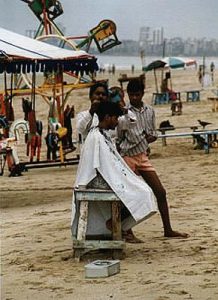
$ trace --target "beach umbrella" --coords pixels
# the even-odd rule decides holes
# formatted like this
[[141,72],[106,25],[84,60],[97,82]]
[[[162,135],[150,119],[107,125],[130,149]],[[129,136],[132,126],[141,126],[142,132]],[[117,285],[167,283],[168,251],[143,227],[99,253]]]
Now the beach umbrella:
[[158,92],[158,86],[156,73],[156,69],[163,69],[165,67],[166,63],[165,61],[161,60],[156,60],[152,62],[145,67],[143,67],[143,71],[147,72],[148,71],[152,71],[152,69],[154,73],[155,83],[157,94]]
[[[162,59],[162,60],[166,63],[165,68],[173,69],[177,69],[181,68],[185,69],[187,67],[195,65],[196,67],[197,63],[196,60],[192,59],[193,58],[179,57],[166,57]],[[169,76],[170,80],[171,90],[172,88],[172,84],[171,75],[170,77]]]
[[179,68],[186,68],[184,67],[189,66],[195,65],[197,64],[196,60],[190,58],[182,57],[167,57],[162,59],[162,61],[166,63],[165,65],[165,69],[167,67],[174,69]]
[[164,67],[167,63],[165,61],[161,60],[156,60],[152,62],[151,63],[144,67],[143,66],[143,71],[147,72],[148,71],[159,69]]
[[[192,59],[193,58],[179,57],[167,57],[163,58],[159,61],[165,62],[164,69],[169,69],[169,71],[167,72],[171,73],[170,70],[171,69],[177,69],[181,68],[185,69],[186,67],[195,65],[196,67],[197,63],[196,60]],[[172,89],[172,84],[171,75],[169,76],[171,89]],[[163,79],[163,68],[162,70],[162,81]],[[156,89],[157,91],[157,88]]]

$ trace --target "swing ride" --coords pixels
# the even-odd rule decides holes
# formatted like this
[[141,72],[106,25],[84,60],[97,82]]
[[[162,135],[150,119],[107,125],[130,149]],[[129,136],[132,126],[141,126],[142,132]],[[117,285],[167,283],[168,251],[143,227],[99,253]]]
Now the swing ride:
[[[26,113],[23,106],[23,108],[28,124],[27,154],[30,154],[30,162],[33,162],[33,157],[36,151],[36,144],[41,148],[40,135],[37,131],[37,120],[35,114],[36,96],[41,96],[49,106],[50,116],[50,128],[56,128],[56,132],[59,140],[60,158],[62,164],[64,160],[63,148],[61,144],[61,139],[63,135],[64,119],[64,110],[67,104],[68,99],[73,90],[90,87],[96,81],[96,73],[98,66],[95,57],[89,53],[91,42],[95,43],[99,52],[103,52],[115,46],[121,44],[116,35],[116,25],[110,20],[103,20],[95,27],[90,30],[86,36],[66,37],[54,21],[59,16],[64,12],[60,1],[54,0],[20,0],[26,3],[37,18],[40,23],[35,35],[34,39],[22,36],[4,29],[0,28],[0,74],[3,74],[4,90],[0,91],[0,118],[5,116],[10,125],[14,121],[12,101],[16,96],[30,96],[30,109]],[[40,163],[40,148],[37,154],[37,162]],[[35,75],[39,72],[43,73],[43,77]],[[4,127],[4,132],[8,135],[8,129]]]

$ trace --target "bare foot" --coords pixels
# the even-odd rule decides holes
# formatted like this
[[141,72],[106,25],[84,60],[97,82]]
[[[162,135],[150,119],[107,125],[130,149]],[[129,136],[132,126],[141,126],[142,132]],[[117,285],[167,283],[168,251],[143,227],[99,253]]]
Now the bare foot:
[[173,230],[169,232],[165,232],[164,236],[170,238],[188,238],[190,235],[186,233],[183,233],[175,231],[173,231]]
[[143,241],[137,238],[133,233],[131,229],[127,231],[123,231],[122,234],[122,238],[126,241],[124,242],[131,243],[143,243]]

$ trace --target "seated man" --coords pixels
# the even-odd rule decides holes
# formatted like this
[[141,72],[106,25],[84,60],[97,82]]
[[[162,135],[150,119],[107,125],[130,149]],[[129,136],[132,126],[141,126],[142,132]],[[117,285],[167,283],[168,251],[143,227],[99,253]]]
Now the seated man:
[[169,99],[171,102],[171,107],[172,115],[178,115],[182,114],[182,103],[180,99],[177,99],[177,93],[168,87],[168,79],[170,79],[170,72],[167,72],[165,75],[165,77],[162,82],[161,87],[161,92],[164,93],[168,93],[169,95]]
[[[154,214],[156,211],[156,205],[153,194],[149,186],[128,167],[117,151],[107,131],[115,129],[118,123],[118,117],[122,115],[122,111],[116,103],[106,102],[101,102],[98,106],[96,113],[100,122],[97,127],[93,127],[89,132],[81,151],[81,155],[75,182],[75,187],[84,186],[88,187],[88,184],[99,174],[119,198],[122,202],[124,207],[121,212],[122,231],[127,232],[131,228],[138,223]],[[91,229],[96,230],[96,227],[102,226],[101,234],[108,233],[111,227],[111,216],[104,207],[100,207],[95,202],[93,203],[94,209],[89,206],[89,218],[87,232]],[[72,231],[75,232],[78,221],[78,210],[74,208],[75,204],[77,206],[73,198],[73,220]],[[99,219],[103,220],[103,224],[100,225]]]

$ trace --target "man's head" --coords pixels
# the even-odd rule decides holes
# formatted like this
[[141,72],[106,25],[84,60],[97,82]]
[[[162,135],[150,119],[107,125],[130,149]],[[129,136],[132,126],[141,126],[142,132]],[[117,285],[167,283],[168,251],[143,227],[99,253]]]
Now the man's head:
[[102,82],[97,82],[97,83],[91,86],[89,92],[89,97],[92,103],[95,100],[97,100],[101,102],[107,101],[108,99],[109,93],[108,88],[106,84]]
[[130,80],[127,86],[127,91],[130,102],[134,107],[138,108],[142,106],[142,100],[144,93],[144,89],[145,87],[143,83],[140,79],[134,79]]
[[100,103],[96,112],[97,116],[98,114],[99,122],[99,127],[103,128],[104,129],[115,129],[115,128],[118,124],[118,120],[119,116],[123,115],[123,113],[121,109],[117,103],[109,102],[102,102]]

